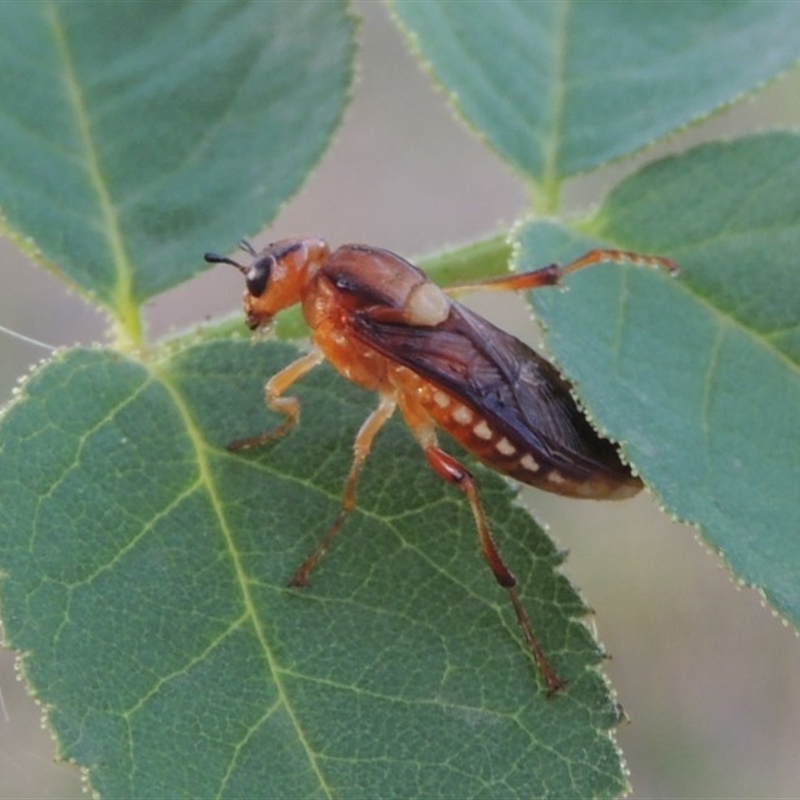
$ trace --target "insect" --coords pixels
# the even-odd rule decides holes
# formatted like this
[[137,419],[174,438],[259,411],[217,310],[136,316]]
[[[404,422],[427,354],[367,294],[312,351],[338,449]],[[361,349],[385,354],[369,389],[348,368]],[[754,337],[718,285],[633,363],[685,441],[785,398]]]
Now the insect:
[[322,541],[295,573],[290,585],[303,587],[355,507],[358,480],[378,432],[398,407],[436,475],[460,488],[468,498],[477,528],[481,549],[498,583],[507,591],[529,648],[551,695],[564,685],[544,653],[516,588],[516,578],[501,556],[482,505],[474,476],[464,465],[440,446],[436,429],[441,428],[486,465],[511,478],[547,491],[578,498],[619,499],[635,495],[643,485],[621,461],[614,445],[596,433],[572,398],[570,386],[552,365],[526,345],[457,302],[448,293],[466,290],[522,290],[558,284],[564,275],[609,260],[677,270],[677,265],[669,259],[616,250],[593,250],[564,267],[553,264],[534,271],[456,286],[447,292],[428,279],[422,270],[388,250],[357,244],[344,245],[332,252],[325,240],[314,237],[276,241],[259,252],[243,242],[253,261],[248,265],[209,252],[206,262],[231,264],[245,276],[244,308],[250,329],[266,326],[279,311],[301,302],[314,347],[270,378],[265,387],[266,404],[286,418],[277,428],[261,435],[232,442],[228,449],[237,451],[265,445],[288,433],[300,421],[300,400],[285,393],[296,381],[327,358],[348,379],[379,394],[379,403],[355,436],[353,461],[345,485],[341,510]]

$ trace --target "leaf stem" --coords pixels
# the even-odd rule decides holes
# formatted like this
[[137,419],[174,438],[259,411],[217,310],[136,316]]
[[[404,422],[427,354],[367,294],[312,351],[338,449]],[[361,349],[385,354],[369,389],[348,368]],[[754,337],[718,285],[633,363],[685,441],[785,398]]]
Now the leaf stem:
[[538,215],[543,216],[556,216],[560,210],[561,202],[561,182],[553,175],[545,175],[543,179],[539,182],[534,182],[530,184],[530,190],[532,198],[532,205]]
[[127,298],[125,300],[121,299],[114,311],[114,323],[113,330],[115,343],[122,351],[136,349],[142,346],[144,333],[140,306]]

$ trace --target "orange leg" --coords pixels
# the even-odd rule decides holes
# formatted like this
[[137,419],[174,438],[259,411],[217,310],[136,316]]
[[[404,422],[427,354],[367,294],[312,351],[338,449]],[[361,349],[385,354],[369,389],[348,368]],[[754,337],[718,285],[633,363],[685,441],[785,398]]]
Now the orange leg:
[[531,289],[558,284],[563,276],[594,265],[606,262],[625,263],[666,269],[675,276],[679,270],[677,263],[667,258],[639,254],[634,252],[611,249],[594,249],[565,266],[553,264],[528,272],[498,277],[481,281],[468,282],[449,287],[446,291],[456,293],[461,291],[494,290],[514,291],[526,289]]
[[434,444],[425,445],[425,452],[429,462],[437,474],[445,480],[456,485],[467,495],[478,530],[482,551],[499,584],[506,589],[516,613],[517,619],[536,663],[544,678],[551,696],[566,684],[558,676],[548,660],[535,634],[529,617],[523,606],[516,588],[517,580],[500,555],[482,506],[473,476],[461,463]]
[[269,409],[287,416],[286,420],[274,429],[256,436],[237,440],[227,445],[227,449],[232,452],[260,447],[284,436],[296,425],[300,417],[300,401],[295,397],[282,397],[283,392],[308,372],[324,360],[324,355],[321,351],[314,349],[293,362],[277,373],[265,385],[265,399]]
[[363,467],[370,452],[375,436],[392,415],[395,410],[397,402],[393,395],[383,395],[379,405],[364,422],[357,435],[354,444],[354,459],[345,486],[342,507],[336,519],[318,546],[296,572],[289,585],[300,587],[307,585],[311,573],[328,550],[349,515],[356,506],[357,486]]

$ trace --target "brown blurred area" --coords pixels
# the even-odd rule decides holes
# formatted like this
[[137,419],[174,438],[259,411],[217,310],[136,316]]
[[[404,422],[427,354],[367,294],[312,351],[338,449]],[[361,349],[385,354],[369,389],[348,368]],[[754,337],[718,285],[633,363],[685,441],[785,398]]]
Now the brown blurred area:
[[[523,501],[571,553],[564,568],[595,610],[592,621],[612,657],[606,669],[630,720],[617,734],[626,756],[636,797],[797,797],[800,789],[800,643],[795,633],[772,614],[754,591],[739,590],[718,559],[697,542],[694,530],[672,523],[647,495],[623,504],[580,504],[529,490]],[[359,241],[388,247],[412,257],[476,238],[513,222],[526,208],[526,186],[457,119],[409,55],[382,4],[361,1],[355,5],[364,18],[360,76],[344,127],[320,167],[259,242],[300,233],[317,233],[336,243]],[[54,744],[40,723],[43,714],[16,678],[13,653],[0,649],[0,798],[82,797],[77,768],[54,764]],[[49,274],[28,264],[7,240],[0,242],[3,290],[0,294],[0,324],[54,345],[103,340],[106,321]],[[620,176],[658,153],[684,149],[693,142],[800,122],[800,73],[796,72],[757,97],[633,161],[572,182],[565,193],[571,210],[589,209]],[[156,299],[147,310],[152,337],[239,309],[242,279],[233,270],[212,269],[200,278]],[[47,353],[0,333],[0,397],[8,397],[18,376]],[[531,338],[525,308],[514,300],[520,316],[511,331]],[[491,317],[492,304],[478,297],[476,307]],[[504,320],[511,300],[503,298]]]

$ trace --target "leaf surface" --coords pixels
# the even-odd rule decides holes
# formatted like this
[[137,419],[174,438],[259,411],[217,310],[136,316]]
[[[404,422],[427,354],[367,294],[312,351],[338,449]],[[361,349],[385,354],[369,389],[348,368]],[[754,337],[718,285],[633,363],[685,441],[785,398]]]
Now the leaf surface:
[[[263,381],[297,353],[291,347],[218,340],[213,328],[194,341],[152,346],[135,358],[103,349],[63,352],[32,378],[0,425],[0,595],[7,643],[23,652],[24,668],[59,737],[61,755],[89,768],[93,787],[106,796],[617,796],[626,784],[610,733],[620,714],[596,668],[602,657],[582,622],[583,604],[557,569],[560,557],[500,479],[476,468],[489,516],[549,656],[570,686],[556,700],[546,700],[506,598],[480,556],[469,507],[456,490],[439,482],[399,420],[383,432],[360,485],[359,508],[304,593],[285,585],[337,515],[356,431],[376,401],[323,368],[301,382],[304,422],[291,436],[259,452],[229,454],[224,443],[277,424],[262,406]],[[198,255],[263,226],[316,162],[341,115],[352,74],[353,24],[342,3],[8,3],[1,4],[0,201],[6,230],[87,295],[94,296],[133,337],[141,302],[203,268]],[[531,225],[520,234],[522,265],[570,257],[596,242],[675,256],[685,268],[679,280],[639,269],[609,267],[569,278],[570,293],[539,292],[534,300],[549,325],[553,349],[601,424],[625,442],[626,452],[674,512],[697,523],[743,578],[760,586],[783,613],[796,621],[798,557],[790,505],[800,454],[797,438],[797,137],[785,135],[705,148],[640,172],[619,188],[580,235],[549,224]],[[431,3],[395,5],[471,122],[526,176],[549,186],[698,118],[791,65],[800,47],[797,4]],[[488,257],[507,250],[491,241]]]
[[[796,488],[800,483],[800,275],[797,258],[800,241],[800,137],[788,132],[708,145],[649,166],[616,188],[586,228],[595,242],[674,257],[683,269],[677,280],[636,267],[603,267],[569,277],[567,293],[537,292],[532,299],[546,326],[552,351],[604,428],[624,442],[627,454],[674,515],[696,524],[744,582],[762,589],[780,613],[800,625],[800,546],[797,535]],[[522,234],[521,266],[531,266],[544,253],[565,263],[591,243],[546,223],[532,223]]]
[[616,796],[626,785],[609,732],[619,713],[596,666],[601,657],[580,617],[586,609],[556,567],[561,558],[499,478],[480,471],[483,496],[502,550],[520,578],[522,594],[549,656],[569,685],[558,698],[547,700],[505,594],[481,557],[468,503],[427,469],[420,449],[399,420],[382,432],[361,482],[359,507],[305,591],[286,589],[286,583],[337,515],[354,436],[375,399],[325,368],[312,373],[296,389],[304,404],[302,423],[289,437],[259,451],[231,455],[224,443],[276,424],[261,402],[263,380],[297,353],[288,345],[209,340],[145,365],[103,350],[76,350],[60,356],[30,379],[0,428],[0,553],[5,573],[0,586],[8,644],[24,652],[24,669],[60,737],[62,755],[90,768],[92,786],[104,796],[258,796],[553,797]]
[[635,151],[654,140],[707,115],[795,64],[800,56],[800,4],[759,0],[731,3],[678,3],[667,0],[632,3],[625,0],[543,2],[475,0],[466,4],[437,0],[422,3],[395,0],[391,8],[451,97],[458,110],[505,159],[546,189],[573,175]]
[[205,268],[196,254],[204,249],[232,247],[238,236],[259,230],[297,188],[320,157],[342,115],[352,74],[353,24],[343,3],[298,1],[289,14],[281,3],[111,3],[7,2],[0,4],[0,25],[4,32],[0,46],[0,205],[5,231],[38,256],[77,288],[109,309],[116,318],[135,316],[139,304]]

